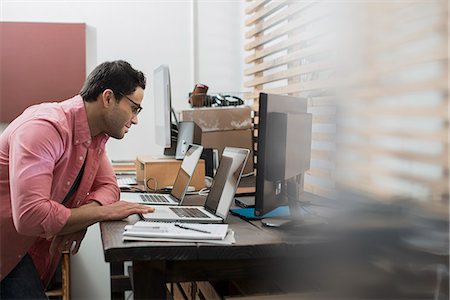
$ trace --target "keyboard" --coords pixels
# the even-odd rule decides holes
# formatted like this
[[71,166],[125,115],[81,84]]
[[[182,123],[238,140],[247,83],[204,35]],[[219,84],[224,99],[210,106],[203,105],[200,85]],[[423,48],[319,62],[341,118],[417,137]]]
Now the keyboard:
[[202,218],[208,217],[208,216],[196,208],[170,207],[171,210],[176,213],[179,217],[183,217],[183,218],[187,217]]
[[136,185],[137,183],[136,178],[134,177],[118,177],[117,180],[119,187],[121,186],[132,185]]
[[156,195],[150,194],[152,195],[143,194],[139,196],[141,197],[141,198],[144,202],[153,203],[166,203],[170,202],[167,198],[161,195]]

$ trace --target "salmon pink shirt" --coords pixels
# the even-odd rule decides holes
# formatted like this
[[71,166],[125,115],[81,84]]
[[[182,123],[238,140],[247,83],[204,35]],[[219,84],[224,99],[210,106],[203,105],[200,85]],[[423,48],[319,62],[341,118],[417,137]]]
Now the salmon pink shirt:
[[[105,146],[108,136],[102,133],[94,137],[91,136],[83,99],[79,95],[59,103],[45,103],[29,107],[7,127],[0,137],[0,280],[8,275],[27,252],[30,254],[45,286],[51,278],[57,266],[61,254],[51,256],[49,252],[50,238],[57,234],[65,225],[71,213],[70,209],[95,201],[103,205],[109,204],[119,200],[119,191],[113,170],[105,151]],[[83,175],[77,190],[65,204],[61,204],[72,186],[83,165],[85,163]]]

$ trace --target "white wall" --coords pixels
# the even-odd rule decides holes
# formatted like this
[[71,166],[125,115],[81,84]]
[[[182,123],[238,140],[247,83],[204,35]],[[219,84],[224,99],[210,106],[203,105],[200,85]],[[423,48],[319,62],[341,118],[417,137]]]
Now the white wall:
[[[119,59],[127,60],[136,68],[141,70],[147,75],[148,83],[143,104],[144,109],[139,116],[139,125],[133,128],[122,141],[109,140],[107,149],[111,159],[132,159],[138,154],[162,154],[162,149],[154,143],[152,100],[152,71],[161,64],[166,64],[170,67],[172,88],[172,104],[176,110],[188,108],[187,96],[197,81],[209,85],[212,92],[243,91],[243,1],[198,1],[194,0],[164,1],[114,1],[98,0],[90,2],[86,1],[16,1],[1,0],[0,5],[0,21],[41,22],[86,23],[87,73],[103,61]],[[109,267],[104,261],[99,234],[98,224],[89,229],[79,253],[72,257],[72,295],[74,299],[109,299]]]

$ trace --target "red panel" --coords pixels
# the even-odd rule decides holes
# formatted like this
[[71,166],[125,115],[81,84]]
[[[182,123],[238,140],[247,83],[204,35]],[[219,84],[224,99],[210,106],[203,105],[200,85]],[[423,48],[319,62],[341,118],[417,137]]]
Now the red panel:
[[79,93],[86,76],[85,24],[34,23],[10,22],[0,22],[0,122],[10,122],[16,117],[27,107],[33,104],[49,101],[61,101],[69,98]]

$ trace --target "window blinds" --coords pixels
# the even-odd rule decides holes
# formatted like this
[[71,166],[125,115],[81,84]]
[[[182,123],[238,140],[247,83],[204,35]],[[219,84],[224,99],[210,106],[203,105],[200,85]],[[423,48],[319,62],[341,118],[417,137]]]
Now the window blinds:
[[382,198],[402,197],[427,201],[448,201],[448,165],[449,156],[448,141],[449,135],[448,86],[449,82],[448,73],[448,1],[408,1],[406,2],[372,2],[353,7],[355,13],[364,17],[354,22],[354,28],[359,28],[357,43],[360,61],[353,71],[353,85],[342,99],[338,97],[340,115],[337,130],[339,137],[337,167],[339,182],[354,189],[368,191]]
[[[248,97],[255,100],[254,111],[258,109],[257,100],[260,92],[299,96],[308,98],[308,109],[313,115],[311,166],[305,177],[305,190],[324,196],[331,196],[338,186],[375,194],[379,199],[403,196],[421,200],[448,201],[449,134],[448,47],[449,32],[448,13],[448,1],[361,2],[283,1],[252,1],[247,3],[246,33],[245,86],[250,89]],[[258,120],[256,111],[256,130]]]
[[332,7],[317,1],[253,1],[248,3],[246,11],[248,17],[246,21],[247,30],[245,34],[247,41],[245,48],[248,54],[244,59],[248,67],[243,71],[246,78],[245,87],[252,89],[247,97],[255,100],[254,110],[256,111],[255,124],[257,136],[257,122],[258,97],[260,92],[279,94],[286,94],[308,98],[308,112],[313,113],[311,167],[305,176],[305,190],[324,196],[329,196],[335,185],[333,177],[334,164],[332,157],[335,150],[335,133],[336,129],[335,118],[336,109],[327,89],[330,85],[330,72],[333,66],[329,46],[330,31],[327,27],[327,17],[332,14]]

